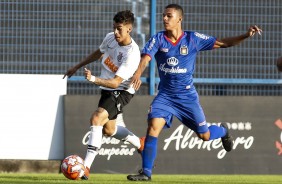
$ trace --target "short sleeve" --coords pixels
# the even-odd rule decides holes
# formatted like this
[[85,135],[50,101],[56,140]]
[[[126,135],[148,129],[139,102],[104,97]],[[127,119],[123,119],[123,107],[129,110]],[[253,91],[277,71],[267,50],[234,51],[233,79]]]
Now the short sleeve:
[[153,36],[149,39],[149,40],[145,45],[141,53],[142,55],[144,54],[149,55],[152,59],[157,52],[158,52],[159,46],[157,34]]
[[212,50],[216,40],[216,38],[208,35],[203,34],[196,32],[194,32],[194,38],[196,42],[196,45],[197,51]]
[[103,53],[105,53],[106,52],[109,41],[114,33],[112,32],[110,33],[108,33],[105,37],[103,41],[99,47],[100,51]]
[[125,80],[129,80],[133,75],[137,69],[140,61],[140,53],[139,49],[137,53],[137,51],[133,54],[134,53],[129,54],[127,58],[121,65],[118,70],[117,69],[116,75],[124,79]]

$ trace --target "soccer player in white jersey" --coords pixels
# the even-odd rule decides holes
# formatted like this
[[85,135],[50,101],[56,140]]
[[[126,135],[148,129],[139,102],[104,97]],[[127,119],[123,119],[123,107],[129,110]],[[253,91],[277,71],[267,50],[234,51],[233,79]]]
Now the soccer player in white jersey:
[[142,153],[142,172],[136,175],[128,175],[126,179],[136,181],[144,181],[151,180],[152,170],[157,153],[157,147],[158,137],[163,128],[171,128],[173,116],[177,117],[183,124],[194,131],[201,140],[206,141],[221,138],[224,149],[229,152],[233,147],[233,140],[229,132],[226,124],[221,124],[221,126],[212,125],[208,127],[203,110],[199,102],[198,94],[193,83],[193,74],[195,67],[196,56],[199,51],[210,50],[217,48],[225,48],[233,46],[261,31],[257,26],[251,26],[245,34],[238,36],[220,39],[199,33],[190,31],[183,31],[181,25],[183,18],[183,11],[182,7],[176,4],[171,4],[166,6],[163,15],[163,23],[165,30],[154,35],[146,44],[141,54],[141,60],[138,68],[132,79],[132,84],[137,91],[141,83],[140,78],[142,73],[151,59],[155,57],[157,64],[160,80],[158,89],[158,93],[151,104],[148,116],[148,126],[144,149]]
[[99,77],[91,75],[91,71],[84,67],[84,74],[86,79],[94,84],[99,85],[102,90],[101,93],[101,97],[98,105],[98,109],[92,114],[90,122],[90,133],[87,151],[85,159],[84,159],[87,170],[82,174],[81,179],[88,179],[90,168],[95,158],[102,143],[102,137],[103,133],[109,136],[112,136],[117,139],[129,142],[137,148],[139,152],[142,151],[144,139],[140,138],[140,139],[123,126],[116,126],[116,120],[118,116],[122,115],[122,111],[124,106],[129,103],[135,92],[135,89],[130,85],[132,76],[138,67],[140,60],[140,51],[138,46],[130,35],[133,28],[134,18],[134,14],[130,10],[121,11],[116,14],[113,19],[113,32],[107,34],[99,48],[75,66],[69,69],[64,76],[71,77],[79,68],[99,59],[102,57],[102,62],[101,73]]

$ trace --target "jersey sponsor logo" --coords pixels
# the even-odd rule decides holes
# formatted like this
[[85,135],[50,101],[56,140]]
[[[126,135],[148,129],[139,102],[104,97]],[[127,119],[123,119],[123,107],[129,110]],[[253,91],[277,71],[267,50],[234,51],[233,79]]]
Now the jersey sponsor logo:
[[178,65],[179,62],[177,58],[173,57],[167,59],[167,64],[170,66],[174,66]]
[[180,49],[180,54],[183,55],[187,55],[188,53],[188,47],[186,45],[182,45]]
[[187,69],[185,68],[176,67],[174,66],[178,65],[179,61],[178,59],[174,57],[171,57],[167,59],[167,65],[171,66],[171,68],[166,67],[166,63],[160,64],[159,69],[160,71],[165,72],[165,76],[168,73],[186,73],[187,71]]
[[[168,73],[173,73],[171,74],[177,73],[175,74],[180,73],[186,73],[187,71],[187,69],[185,68],[176,67],[174,66],[178,65],[179,61],[178,59],[174,57],[171,57],[167,59],[167,63],[166,63],[160,64],[159,69],[160,71],[165,72],[165,76]],[[171,67],[166,67],[166,64],[169,66]]]
[[104,63],[112,72],[116,72],[118,69],[118,67],[113,63],[109,57],[106,59],[105,59]]
[[166,64],[164,63],[165,64],[161,64],[159,68],[160,71],[165,72],[165,76],[167,73],[173,73],[171,74],[176,73],[186,73],[187,71],[187,69],[186,68],[182,69],[178,67],[174,68],[175,67],[169,68],[165,67]]
[[194,34],[198,37],[203,39],[208,40],[210,37],[206,35],[196,32]]

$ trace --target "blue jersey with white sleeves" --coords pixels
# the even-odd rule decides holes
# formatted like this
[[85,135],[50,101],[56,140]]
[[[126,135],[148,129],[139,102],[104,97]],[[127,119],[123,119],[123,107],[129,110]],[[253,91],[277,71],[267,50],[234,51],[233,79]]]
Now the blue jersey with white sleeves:
[[195,67],[196,56],[199,51],[211,50],[215,44],[216,38],[211,36],[206,35],[196,32],[184,31],[180,38],[174,43],[169,39],[165,36],[165,31],[161,31],[154,35],[150,39],[146,44],[141,53],[148,55],[152,58],[155,57],[157,64],[160,79],[159,88],[158,86],[159,92],[170,94],[186,94],[195,90],[193,83],[193,74]]

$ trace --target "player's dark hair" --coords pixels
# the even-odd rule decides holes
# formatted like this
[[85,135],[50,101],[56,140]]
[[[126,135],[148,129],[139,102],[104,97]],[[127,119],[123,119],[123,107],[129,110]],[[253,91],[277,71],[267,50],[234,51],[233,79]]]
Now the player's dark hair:
[[133,26],[134,20],[134,14],[129,10],[124,10],[126,11],[121,11],[116,14],[113,19],[115,23],[130,24],[132,24]]
[[183,17],[184,13],[183,9],[180,5],[176,4],[170,4],[166,6],[165,9],[169,8],[173,8],[178,11],[179,11],[181,16]]

